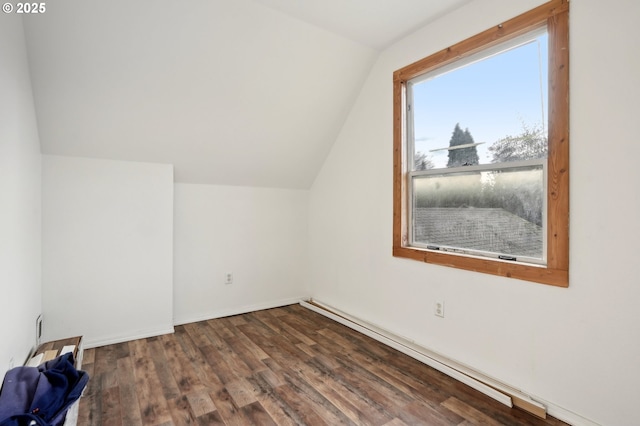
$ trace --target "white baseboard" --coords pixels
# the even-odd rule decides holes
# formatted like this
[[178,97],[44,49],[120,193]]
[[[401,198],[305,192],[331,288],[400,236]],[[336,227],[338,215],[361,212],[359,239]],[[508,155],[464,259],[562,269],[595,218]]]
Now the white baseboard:
[[536,396],[528,394],[506,383],[493,378],[468,366],[455,361],[424,347],[418,345],[398,335],[331,307],[315,300],[300,301],[301,305],[372,338],[434,368],[455,379],[462,382],[508,406],[512,406],[511,395],[521,403],[534,407],[535,411],[539,409],[544,410],[550,415],[574,426],[601,426],[596,423],[577,414],[556,405]]
[[[210,312],[203,314],[193,316],[178,318],[174,319],[174,325],[180,325],[188,323],[241,314],[254,311],[279,307],[298,303],[302,300],[308,300],[308,296],[297,297],[266,302],[258,304],[248,305]],[[135,331],[130,334],[101,337],[94,339],[88,339],[86,335],[84,338],[85,346],[87,349],[139,339],[174,333],[174,328],[174,326],[157,329]]]
[[172,325],[171,327],[157,329],[136,331],[131,334],[112,336],[95,339],[91,339],[83,338],[85,348],[87,349],[130,341],[140,339],[174,333],[174,329]]
[[270,309],[293,304],[297,304],[304,300],[308,300],[309,296],[301,296],[297,297],[259,303],[255,304],[216,310],[209,312],[191,316],[186,316],[174,318],[174,325],[181,325],[185,324],[230,316],[242,314],[266,309]]

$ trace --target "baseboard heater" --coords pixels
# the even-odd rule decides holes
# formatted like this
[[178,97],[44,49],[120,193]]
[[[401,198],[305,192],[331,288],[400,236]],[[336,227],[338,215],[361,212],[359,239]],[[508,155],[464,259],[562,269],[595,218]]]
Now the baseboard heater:
[[510,407],[515,406],[545,420],[547,413],[546,407],[520,391],[481,373],[465,365],[452,360],[393,333],[361,320],[315,300],[311,299],[307,301],[301,301],[300,305],[318,313],[387,345],[459,381]]

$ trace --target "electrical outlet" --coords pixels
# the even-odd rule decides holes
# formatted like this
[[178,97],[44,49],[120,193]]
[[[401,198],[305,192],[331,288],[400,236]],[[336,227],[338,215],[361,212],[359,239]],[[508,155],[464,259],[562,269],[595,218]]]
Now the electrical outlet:
[[225,285],[229,285],[233,283],[233,273],[229,272],[225,274]]
[[436,301],[434,305],[434,315],[437,316],[444,318],[444,301]]

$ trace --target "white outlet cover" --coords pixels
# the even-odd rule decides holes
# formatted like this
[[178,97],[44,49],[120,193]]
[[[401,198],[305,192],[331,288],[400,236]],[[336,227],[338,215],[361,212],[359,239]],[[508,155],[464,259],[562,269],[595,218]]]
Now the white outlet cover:
[[444,302],[442,301],[436,301],[434,305],[434,315],[437,316],[444,318]]

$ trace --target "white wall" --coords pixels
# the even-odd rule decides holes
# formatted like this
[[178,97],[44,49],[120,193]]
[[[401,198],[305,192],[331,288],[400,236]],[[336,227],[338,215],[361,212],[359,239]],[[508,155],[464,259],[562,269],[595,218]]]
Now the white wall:
[[[640,32],[635,19],[640,15],[640,3],[629,0],[602,2],[580,0],[571,2],[571,186],[570,287],[565,289],[392,258],[392,71],[538,5],[543,1],[478,0],[426,27],[383,52],[368,79],[310,193],[310,272],[312,297],[409,338],[551,403],[554,411],[608,425],[629,425],[637,421],[638,382],[640,378],[640,282],[637,271],[640,201],[638,196],[640,145],[637,140],[640,58],[636,53]],[[435,300],[445,300],[445,319],[437,318],[432,314]]]
[[43,284],[44,338],[51,339],[84,334],[87,347],[172,332],[173,216],[173,168],[169,165],[51,156],[43,156]]
[[0,309],[0,378],[9,367],[9,362],[12,357],[16,365],[23,362],[35,343],[35,321],[41,310],[41,160],[40,149],[21,17],[2,13],[0,17],[0,297],[2,301]]
[[[308,295],[306,288],[308,215],[308,191],[261,188],[184,184],[175,184],[174,321],[178,324],[293,303]],[[234,279],[232,285],[225,285],[224,277],[227,272],[233,273]]]

